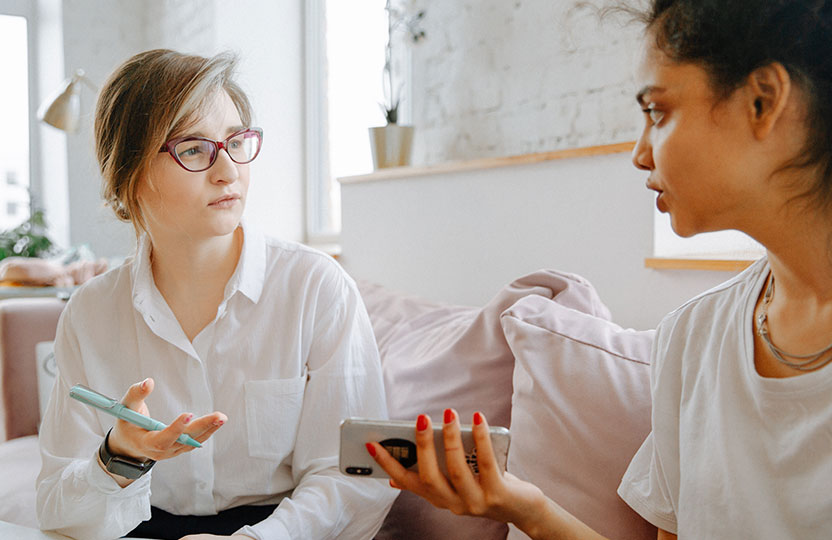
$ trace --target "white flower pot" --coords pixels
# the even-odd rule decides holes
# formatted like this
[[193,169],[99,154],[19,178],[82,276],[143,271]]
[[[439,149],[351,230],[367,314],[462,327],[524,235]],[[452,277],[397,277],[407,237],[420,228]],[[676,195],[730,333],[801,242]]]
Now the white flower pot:
[[375,169],[404,166],[410,166],[414,126],[404,126],[396,124],[387,124],[386,126],[369,128],[372,154]]

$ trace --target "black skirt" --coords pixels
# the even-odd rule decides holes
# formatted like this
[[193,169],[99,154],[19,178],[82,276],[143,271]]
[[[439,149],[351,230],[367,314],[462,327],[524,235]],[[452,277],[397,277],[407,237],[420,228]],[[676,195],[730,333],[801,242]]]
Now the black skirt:
[[269,517],[275,509],[277,505],[265,505],[263,506],[243,506],[232,508],[222,511],[215,515],[198,516],[182,515],[175,515],[155,507],[151,506],[151,519],[143,522],[124,537],[140,537],[167,540],[177,540],[185,535],[203,533],[219,535],[231,535],[245,525],[253,525]]

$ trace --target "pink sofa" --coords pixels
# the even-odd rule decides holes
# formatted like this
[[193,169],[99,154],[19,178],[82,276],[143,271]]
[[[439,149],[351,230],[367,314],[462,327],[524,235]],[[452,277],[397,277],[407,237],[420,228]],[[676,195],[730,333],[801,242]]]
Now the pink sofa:
[[54,340],[58,319],[66,303],[56,298],[16,298],[0,300],[0,479],[0,520],[31,526],[37,525],[34,507],[34,479],[40,467],[40,460],[36,438],[39,419],[39,409],[37,371],[35,349],[36,343]]
[[[469,307],[437,304],[367,283],[359,284],[378,342],[391,417],[412,420],[423,411],[438,419],[445,407],[455,407],[466,421],[476,409],[484,412],[492,425],[511,426],[512,436],[508,467],[515,475],[534,481],[554,500],[604,534],[614,538],[655,539],[655,528],[629,509],[614,492],[628,462],[650,429],[649,352],[654,332],[623,329],[610,321],[610,314],[590,284],[578,276],[544,269],[506,284],[485,307]],[[34,344],[54,338],[56,322],[63,306],[59,300],[28,299],[0,301],[0,410],[6,442],[0,442],[0,519],[35,527],[34,482],[40,463],[36,437],[38,407]],[[526,538],[521,532],[484,519],[455,516],[407,493],[400,495],[376,539],[429,539],[452,537],[459,540],[494,540]]]

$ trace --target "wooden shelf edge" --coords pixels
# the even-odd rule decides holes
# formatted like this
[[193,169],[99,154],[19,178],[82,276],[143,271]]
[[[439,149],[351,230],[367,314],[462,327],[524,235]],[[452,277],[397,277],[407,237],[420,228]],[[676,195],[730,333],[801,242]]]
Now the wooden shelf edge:
[[673,258],[653,257],[644,259],[644,267],[653,269],[692,270],[720,271],[731,272],[740,272],[755,262],[755,260],[747,259],[706,259],[684,258]]
[[338,182],[342,184],[350,184],[434,175],[441,174],[531,164],[561,159],[587,157],[631,152],[636,142],[624,142],[605,145],[568,149],[546,152],[494,158],[488,158],[451,162],[425,166],[388,168],[378,170],[372,173],[338,178]]

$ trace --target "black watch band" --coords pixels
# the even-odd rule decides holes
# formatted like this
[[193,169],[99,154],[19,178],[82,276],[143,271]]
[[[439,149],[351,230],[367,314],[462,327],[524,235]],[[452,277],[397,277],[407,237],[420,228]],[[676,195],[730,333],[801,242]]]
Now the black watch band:
[[139,478],[150,470],[156,462],[154,460],[140,461],[130,457],[114,455],[109,451],[108,442],[109,435],[112,430],[111,428],[107,433],[99,448],[99,456],[107,471],[129,479],[134,480]]

